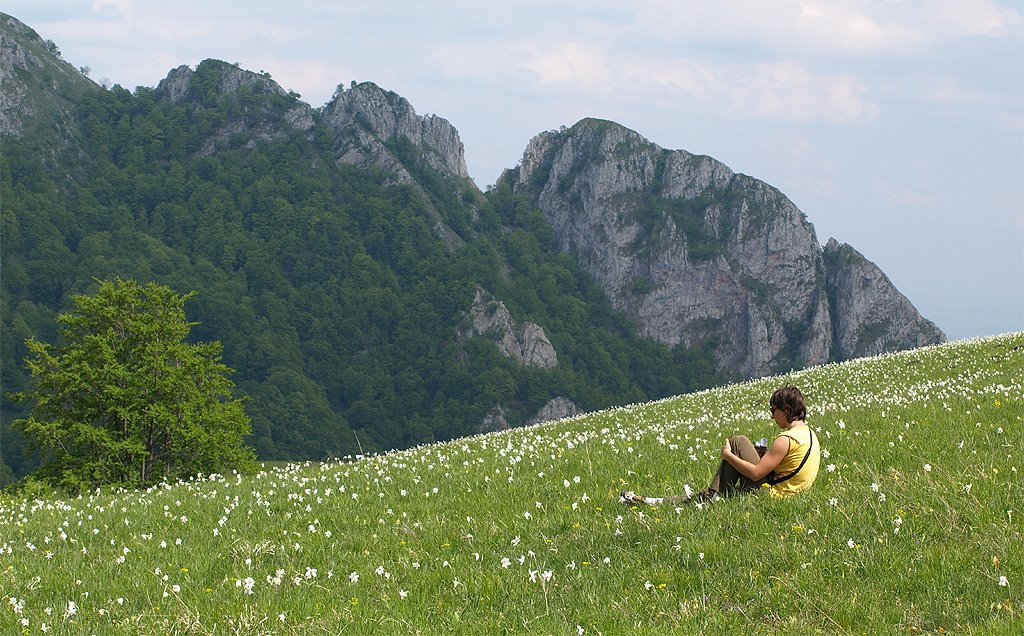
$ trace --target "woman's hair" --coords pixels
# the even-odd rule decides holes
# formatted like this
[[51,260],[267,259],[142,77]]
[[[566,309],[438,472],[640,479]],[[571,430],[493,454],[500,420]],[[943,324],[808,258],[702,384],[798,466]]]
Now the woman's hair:
[[770,399],[770,404],[773,409],[776,408],[782,410],[786,417],[787,422],[802,420],[806,419],[806,409],[803,395],[797,387],[791,385],[787,385],[780,388],[774,392]]

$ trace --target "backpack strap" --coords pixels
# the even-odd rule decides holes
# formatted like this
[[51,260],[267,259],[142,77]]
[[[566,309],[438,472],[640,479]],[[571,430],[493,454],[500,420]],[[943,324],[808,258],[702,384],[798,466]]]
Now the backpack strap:
[[[769,476],[767,481],[771,486],[785,481],[795,476],[804,466],[813,448],[815,436],[812,430],[808,426],[810,441],[807,452],[798,467],[793,471],[785,476],[779,477]],[[797,440],[788,435],[786,436],[795,441]]]

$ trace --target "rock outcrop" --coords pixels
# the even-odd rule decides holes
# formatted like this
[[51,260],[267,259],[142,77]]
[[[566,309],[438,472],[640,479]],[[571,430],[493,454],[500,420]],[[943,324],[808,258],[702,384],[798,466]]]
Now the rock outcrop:
[[345,146],[338,150],[339,162],[359,164],[379,158],[384,145],[397,143],[404,138],[417,150],[425,164],[445,176],[464,179],[469,178],[464,156],[464,148],[457,131],[447,120],[433,115],[419,117],[409,102],[394,92],[384,90],[369,81],[352,86],[348,91],[340,86],[332,101],[322,109],[325,124],[336,130],[354,130],[357,134],[355,139],[348,140]]
[[515,322],[504,303],[494,299],[482,289],[478,289],[464,321],[465,325],[460,331],[460,337],[482,336],[493,339],[503,355],[524,366],[546,369],[556,368],[558,364],[557,355],[543,329],[533,322],[524,322],[521,326]]
[[290,131],[308,132],[314,125],[313,110],[296,96],[288,93],[267,75],[255,73],[218,60],[205,60],[193,71],[187,64],[175,68],[157,85],[157,95],[174,103],[190,103],[199,109],[207,99],[223,97],[233,98],[239,107],[239,115],[227,121],[209,137],[197,154],[201,156],[212,154],[216,149],[229,143],[231,139],[245,138],[245,148],[252,148],[259,144],[283,137]]
[[356,85],[347,91],[339,87],[332,101],[320,109],[313,109],[294,94],[287,92],[266,74],[251,72],[219,60],[205,60],[194,70],[184,65],[172,70],[156,89],[157,96],[175,103],[190,103],[200,109],[211,99],[230,98],[236,103],[238,115],[225,122],[210,135],[196,154],[206,156],[238,139],[244,139],[246,148],[278,139],[298,130],[311,138],[318,119],[330,130],[337,163],[380,170],[390,183],[409,187],[423,195],[422,206],[434,230],[450,250],[464,245],[464,240],[448,226],[423,184],[425,171],[433,171],[450,181],[456,196],[469,201],[479,200],[482,195],[467,174],[463,147],[456,130],[443,118],[432,116],[419,117],[406,99],[368,82]]
[[456,196],[466,200],[479,200],[483,196],[469,176],[464,157],[464,148],[457,131],[447,120],[433,115],[419,116],[408,101],[393,92],[384,90],[369,81],[352,85],[348,91],[339,86],[332,100],[320,110],[322,120],[334,133],[334,151],[338,163],[380,169],[392,183],[409,186],[423,194],[434,230],[450,250],[459,247],[465,243],[445,222],[442,214],[430,201],[430,195],[423,186],[423,172],[432,171],[449,180]]
[[546,403],[527,423],[527,425],[532,425],[545,422],[558,420],[572,417],[581,413],[576,404],[567,398],[559,396]]
[[[812,226],[801,211],[778,190],[752,177],[736,173],[713,158],[663,149],[632,131],[608,121],[585,119],[566,131],[542,133],[531,141],[518,168],[505,174],[516,192],[528,194],[552,224],[559,249],[576,254],[583,268],[596,277],[615,307],[635,319],[642,334],[666,344],[694,347],[713,341],[720,370],[727,374],[754,377],[844,358],[850,349],[834,346],[833,322],[854,334],[865,330],[861,315],[832,316],[833,310],[846,311],[850,303],[830,305],[822,249]],[[914,329],[920,318],[911,305],[890,304],[876,341],[889,350],[908,348],[943,338],[935,328]],[[890,283],[880,280],[872,293],[879,294]]]
[[0,135],[16,138],[29,138],[37,141],[34,149],[52,169],[60,162],[54,160],[60,155],[69,154],[75,157],[74,163],[83,152],[79,145],[81,136],[76,115],[78,99],[87,92],[102,90],[80,71],[62,59],[56,45],[51,41],[43,41],[36,32],[15,18],[0,12]]
[[834,347],[838,358],[843,359],[874,355],[911,346],[921,346],[945,340],[944,335],[935,324],[921,316],[906,297],[895,288],[885,274],[850,245],[840,243],[833,238],[825,245],[823,254],[826,272],[826,286],[833,316]]
[[[559,396],[549,401],[528,420],[525,425],[529,426],[541,423],[563,419],[575,416],[582,412],[575,403],[565,397]],[[508,430],[511,426],[507,419],[507,414],[502,406],[496,404],[488,413],[478,427],[478,433],[487,433]]]
[[480,434],[507,430],[511,427],[506,418],[506,413],[502,407],[499,405],[490,410],[477,429]]

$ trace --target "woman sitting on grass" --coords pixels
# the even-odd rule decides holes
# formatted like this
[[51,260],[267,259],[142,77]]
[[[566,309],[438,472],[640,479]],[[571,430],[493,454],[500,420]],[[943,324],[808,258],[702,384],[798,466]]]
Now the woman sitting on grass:
[[721,461],[709,487],[694,495],[662,497],[643,497],[629,491],[620,492],[621,500],[627,503],[644,503],[652,505],[680,503],[692,500],[705,501],[717,496],[750,491],[769,485],[772,495],[784,496],[807,490],[813,484],[818,472],[820,461],[820,450],[816,437],[805,422],[806,410],[803,395],[795,386],[784,386],[774,392],[770,399],[771,415],[781,432],[766,451],[759,451],[746,436],[738,435],[728,438],[721,451]]

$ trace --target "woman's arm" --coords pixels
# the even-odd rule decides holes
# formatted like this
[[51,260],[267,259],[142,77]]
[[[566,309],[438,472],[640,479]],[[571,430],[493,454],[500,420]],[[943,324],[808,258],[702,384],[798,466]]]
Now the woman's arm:
[[766,453],[757,464],[750,463],[732,452],[729,441],[725,442],[721,455],[724,460],[729,462],[736,470],[752,481],[759,481],[775,469],[789,451],[790,442],[788,436],[779,435],[774,441]]

